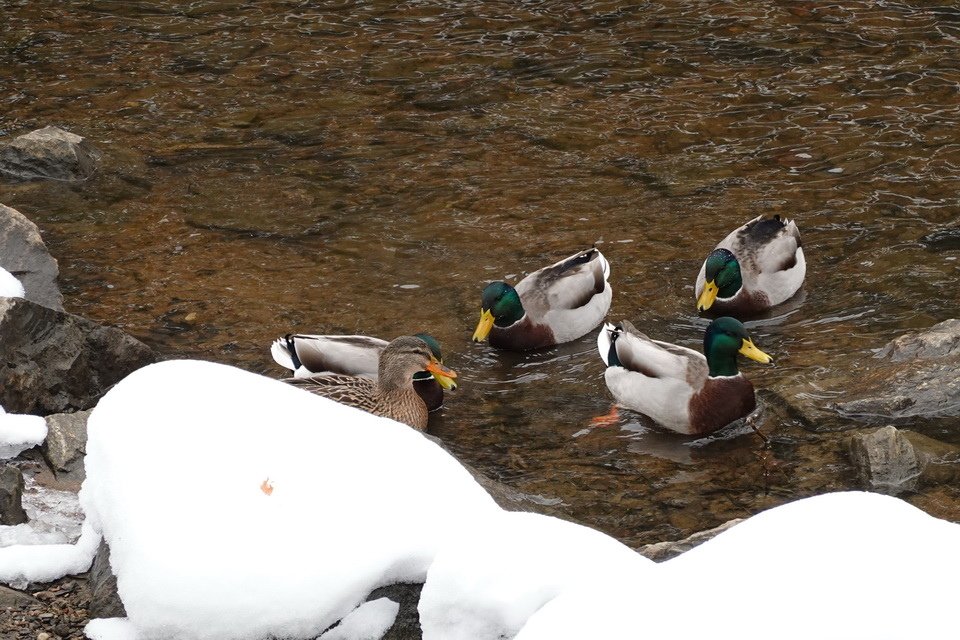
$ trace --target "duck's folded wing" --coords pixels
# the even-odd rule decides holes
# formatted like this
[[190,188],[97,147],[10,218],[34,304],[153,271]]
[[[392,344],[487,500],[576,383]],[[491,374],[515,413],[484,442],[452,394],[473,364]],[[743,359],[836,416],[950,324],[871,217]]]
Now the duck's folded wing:
[[528,313],[542,313],[548,310],[562,310],[575,309],[587,306],[596,296],[601,295],[609,288],[607,280],[610,272],[609,264],[596,247],[573,255],[550,266],[532,273],[517,284],[516,289]]
[[288,378],[283,381],[295,386],[338,402],[370,411],[374,406],[376,383],[366,378],[335,374],[326,374],[307,377]]
[[708,370],[705,356],[691,349],[670,343],[651,340],[642,334],[624,331],[618,337],[614,343],[617,359],[624,368],[651,378],[672,379],[685,381],[694,387],[699,387],[705,379]]
[[378,370],[379,354],[388,343],[384,340],[368,336],[356,335],[326,335],[292,334],[275,340],[271,349],[274,358],[280,365],[295,371],[298,376],[313,373],[329,372],[350,375],[360,375],[376,378]]

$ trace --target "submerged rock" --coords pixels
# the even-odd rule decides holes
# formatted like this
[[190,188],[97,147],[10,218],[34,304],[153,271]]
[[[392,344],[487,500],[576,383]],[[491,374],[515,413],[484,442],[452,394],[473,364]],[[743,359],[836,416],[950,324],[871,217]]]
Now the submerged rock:
[[24,488],[24,481],[22,473],[19,469],[11,465],[5,465],[0,470],[0,525],[16,525],[28,522],[27,516],[22,506],[22,496]]
[[743,521],[742,517],[727,522],[717,527],[695,533],[681,540],[655,543],[645,545],[638,550],[641,555],[657,562],[663,561],[677,556],[709,540]]
[[923,485],[954,483],[960,476],[960,448],[944,443],[911,431],[899,430],[891,424],[872,432],[855,434],[847,442],[848,453],[856,469],[861,484],[864,488],[891,495],[917,490]]
[[25,298],[30,301],[57,310],[62,310],[62,295],[57,284],[57,280],[59,273],[57,261],[50,255],[41,237],[37,226],[15,209],[0,204],[0,265],[19,279],[25,290]]
[[0,145],[0,177],[10,180],[23,181],[42,179],[50,179],[66,181],[83,181],[95,174],[102,154],[83,137],[53,126],[49,126],[17,137],[7,144]]
[[934,418],[960,415],[960,320],[952,319],[940,323],[928,330],[904,335],[892,341],[877,353],[878,362],[857,379],[850,381],[852,399],[838,403],[834,407],[841,415],[861,419],[882,419],[888,421],[900,421],[912,418]]
[[103,326],[82,317],[53,310],[22,299],[0,298],[0,359],[6,366],[0,367],[0,404],[12,413],[29,413],[43,415],[91,408],[111,386],[133,371],[157,360],[156,354],[140,341],[118,329]]

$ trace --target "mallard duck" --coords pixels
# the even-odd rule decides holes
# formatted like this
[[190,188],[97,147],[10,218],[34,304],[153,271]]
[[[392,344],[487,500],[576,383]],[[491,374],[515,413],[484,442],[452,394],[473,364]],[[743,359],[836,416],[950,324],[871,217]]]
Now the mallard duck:
[[[289,334],[272,342],[271,354],[279,365],[293,371],[294,377],[310,377],[318,374],[333,373],[377,379],[380,355],[389,342],[379,338],[361,335],[326,335]],[[442,407],[444,399],[443,388],[429,371],[418,371],[413,376],[413,386],[426,404],[430,412]],[[426,343],[437,360],[443,362],[439,341],[428,334],[418,333],[413,335]]]
[[702,266],[695,284],[698,311],[709,310],[717,314],[742,317],[761,312],[789,299],[799,290],[804,280],[806,267],[800,234],[794,221],[781,219],[778,214],[768,219],[759,216],[730,233],[707,257]]
[[390,342],[379,355],[377,379],[332,373],[303,377],[287,378],[287,382],[338,402],[405,423],[419,430],[426,430],[428,417],[427,406],[413,387],[413,375],[419,371],[427,371],[446,389],[456,388],[456,373],[440,363],[425,341],[413,336],[402,336]]
[[520,350],[536,349],[574,340],[586,334],[602,322],[611,304],[612,290],[607,280],[610,272],[609,264],[597,248],[591,248],[528,275],[514,287],[504,282],[494,282],[487,285],[482,294],[481,315],[473,337],[474,342],[489,338],[490,345],[501,349]]
[[711,321],[704,334],[704,355],[685,347],[650,339],[639,331],[627,320],[616,325],[606,324],[598,336],[598,350],[607,367],[604,380],[619,405],[644,414],[669,430],[690,435],[703,435],[714,431],[751,413],[756,405],[753,385],[737,369],[737,353],[763,363],[771,363],[773,359],[754,345],[742,323],[731,317],[722,317]]

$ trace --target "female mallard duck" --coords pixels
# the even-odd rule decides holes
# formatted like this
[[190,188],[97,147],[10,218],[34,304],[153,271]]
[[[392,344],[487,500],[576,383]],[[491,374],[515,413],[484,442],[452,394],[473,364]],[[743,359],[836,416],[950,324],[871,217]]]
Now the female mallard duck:
[[493,282],[484,289],[482,296],[481,315],[473,337],[474,342],[489,338],[490,345],[501,349],[518,350],[536,349],[574,340],[586,334],[602,322],[611,304],[612,290],[607,280],[610,272],[609,263],[595,247],[529,274],[514,287],[504,282]]
[[[271,347],[271,353],[277,364],[293,371],[295,378],[308,377],[323,373],[332,373],[363,377],[377,380],[380,354],[388,344],[387,340],[361,335],[319,335],[289,334],[274,341]],[[418,371],[413,376],[413,387],[424,401],[431,412],[442,407],[444,399],[443,388],[429,371]],[[413,334],[426,343],[437,361],[443,362],[439,342],[433,337],[424,333]]]
[[329,373],[305,377],[290,378],[286,381],[338,402],[405,423],[419,430],[425,430],[428,422],[427,406],[413,387],[413,375],[419,371],[428,371],[445,388],[449,389],[457,387],[453,379],[457,374],[440,363],[424,340],[413,336],[402,336],[390,342],[380,353],[378,364],[378,375],[375,381],[365,377]]
[[707,434],[750,414],[756,405],[753,385],[737,370],[737,353],[763,363],[772,363],[772,358],[754,346],[745,328],[738,320],[728,317],[715,319],[707,328],[704,337],[704,355],[684,347],[651,339],[636,330],[630,322],[623,321],[617,325],[606,324],[598,337],[598,349],[606,365],[605,378],[608,387],[618,404],[646,415],[667,429],[689,435]]
[[704,261],[696,281],[695,290],[698,311],[710,310],[720,315],[733,315],[742,317],[758,313],[789,299],[799,290],[804,280],[806,267],[800,234],[794,221],[781,219],[778,214],[768,220],[759,216],[729,234]]

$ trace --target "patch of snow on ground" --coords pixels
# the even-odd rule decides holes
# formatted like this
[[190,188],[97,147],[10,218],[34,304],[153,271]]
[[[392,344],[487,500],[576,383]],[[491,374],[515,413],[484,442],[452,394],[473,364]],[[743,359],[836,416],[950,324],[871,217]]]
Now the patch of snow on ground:
[[[79,497],[86,513],[95,516],[111,549],[111,563],[131,625],[144,637],[253,639],[271,636],[312,638],[354,609],[373,588],[392,583],[422,581],[439,546],[500,509],[455,459],[410,427],[332,402],[285,383],[223,365],[197,361],[167,361],[135,371],[107,393],[89,417],[85,481]],[[177,461],[203,451],[203,463],[189,466]]]
[[14,526],[0,526],[0,548],[16,544],[23,545],[64,544],[73,543],[79,538],[84,517],[76,494],[66,491],[55,490],[38,485],[31,475],[25,474],[22,504],[29,522]]
[[83,630],[89,640],[138,640],[138,635],[136,630],[127,618],[100,618],[89,621]]

